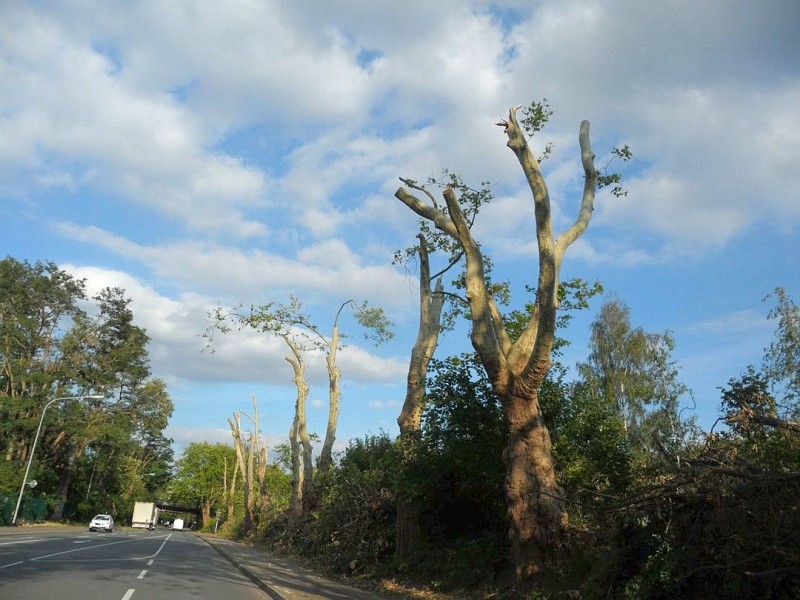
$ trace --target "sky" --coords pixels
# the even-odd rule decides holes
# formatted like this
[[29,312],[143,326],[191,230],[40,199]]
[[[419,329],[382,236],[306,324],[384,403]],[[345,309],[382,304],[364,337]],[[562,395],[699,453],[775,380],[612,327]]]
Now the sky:
[[[599,193],[590,228],[567,252],[561,277],[598,281],[630,307],[632,324],[652,333],[672,332],[680,378],[693,392],[683,403],[707,430],[714,425],[722,388],[751,364],[758,367],[775,329],[765,297],[779,285],[800,301],[797,249],[800,206],[800,4],[795,0],[605,0],[484,1],[266,0],[182,0],[158,1],[4,0],[0,5],[0,255],[33,262],[49,261],[86,282],[90,295],[109,285],[125,288],[137,324],[147,329],[153,375],[166,381],[176,407],[167,431],[179,453],[190,442],[231,442],[227,421],[237,410],[251,415],[256,397],[262,432],[272,445],[286,441],[296,396],[284,342],[262,333],[237,331],[215,336],[211,353],[203,336],[213,308],[286,302],[294,294],[322,331],[330,331],[338,309],[350,299],[382,307],[395,325],[395,338],[375,348],[346,310],[340,320],[347,346],[339,353],[343,392],[337,449],[351,439],[384,431],[394,435],[418,321],[417,266],[392,264],[393,253],[414,244],[418,218],[393,197],[402,176],[424,181],[448,168],[473,186],[490,181],[495,199],[481,213],[473,231],[501,277],[512,282],[517,307],[528,300],[523,286],[535,283],[537,269],[533,201],[498,121],[514,106],[545,98],[555,114],[531,145],[539,153],[552,141],[553,153],[543,164],[559,232],[576,218],[583,180],[577,138],[581,120],[589,119],[598,168],[607,164],[611,147],[629,144],[635,159],[621,168],[627,197]],[[322,357],[309,354],[309,429],[324,436],[328,388]],[[571,343],[560,360],[571,367],[588,357],[589,327],[603,300],[597,299],[562,333]],[[470,350],[466,327],[445,334],[436,353],[439,358]]]

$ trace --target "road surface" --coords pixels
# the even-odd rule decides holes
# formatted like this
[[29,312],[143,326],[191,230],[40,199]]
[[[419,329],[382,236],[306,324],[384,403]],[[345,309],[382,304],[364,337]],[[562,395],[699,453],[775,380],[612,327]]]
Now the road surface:
[[0,533],[0,600],[187,600],[191,599],[262,600],[269,597],[205,542],[188,532],[173,532],[161,529],[154,531],[123,529],[109,533],[81,531],[73,529],[1,528]]

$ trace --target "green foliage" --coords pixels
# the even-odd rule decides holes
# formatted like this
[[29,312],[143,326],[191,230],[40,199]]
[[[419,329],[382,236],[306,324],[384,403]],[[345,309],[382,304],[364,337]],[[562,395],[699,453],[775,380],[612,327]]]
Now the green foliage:
[[768,318],[777,321],[775,338],[766,350],[764,360],[764,371],[773,386],[784,394],[784,414],[792,418],[800,418],[800,308],[791,299],[785,289],[778,287],[766,299],[776,298],[777,304],[768,312]]
[[372,340],[377,344],[383,343],[393,338],[395,333],[392,331],[393,323],[387,317],[383,309],[379,307],[371,307],[368,302],[364,301],[360,306],[353,303],[353,309],[354,315],[357,321],[364,329],[365,337]]
[[47,412],[31,472],[52,502],[55,518],[83,518],[89,513],[121,508],[141,489],[144,472],[155,472],[164,484],[172,458],[171,441],[162,436],[173,407],[163,382],[151,380],[146,345],[149,340],[144,330],[135,325],[129,301],[120,288],[106,289],[93,298],[88,312],[79,307],[86,299],[83,280],[77,280],[51,263],[26,263],[10,258],[0,261],[0,415],[0,449],[7,460],[0,470],[0,488],[9,489],[19,485],[19,479],[44,406],[50,400],[66,396],[103,395],[105,399],[62,399]]
[[[287,303],[272,302],[257,306],[252,304],[248,310],[243,310],[243,305],[239,305],[227,310],[218,307],[209,314],[213,322],[204,335],[211,346],[214,332],[229,333],[232,325],[242,329],[246,328],[291,339],[301,350],[317,349],[326,352],[330,351],[330,342],[323,332],[304,309],[303,303],[292,294]],[[393,324],[386,316],[382,308],[370,306],[366,300],[359,305],[351,299],[342,304],[334,321],[334,328],[338,327],[339,318],[346,307],[350,307],[357,322],[363,329],[364,337],[378,344],[390,340],[394,334],[392,330]]]
[[623,302],[613,297],[604,303],[596,320],[592,323],[591,352],[588,361],[579,365],[579,372],[588,390],[603,396],[614,404],[632,444],[645,452],[651,447],[654,434],[667,445],[677,445],[691,432],[679,422],[678,407],[679,399],[690,392],[679,380],[677,367],[671,356],[674,346],[674,340],[670,332],[652,334],[631,325],[630,308]]
[[[800,596],[800,513],[797,509],[797,499],[800,495],[800,423],[784,419],[792,403],[772,396],[769,370],[760,373],[750,366],[740,377],[731,380],[722,391],[721,412],[728,429],[707,434],[701,443],[684,444],[679,455],[664,451],[670,460],[652,464],[648,471],[638,471],[627,492],[596,515],[598,524],[612,518],[616,534],[599,540],[596,553],[612,558],[596,571],[584,588],[586,598],[794,598]],[[768,348],[765,363],[770,364],[770,349],[787,341],[783,329],[778,327],[775,343]],[[784,297],[783,309],[792,305]]]
[[578,499],[596,504],[612,494],[622,494],[627,490],[631,480],[632,456],[625,429],[614,404],[609,398],[595,393],[585,385],[575,384],[565,388],[559,399],[561,407],[558,417],[550,427],[555,464],[559,479],[569,498]]
[[223,500],[227,492],[225,483],[231,481],[236,463],[235,451],[232,446],[221,444],[199,443],[195,442],[188,445],[175,465],[175,472],[167,490],[169,501],[194,505],[208,504],[223,508],[217,504]]
[[543,98],[542,101],[532,101],[530,105],[522,108],[523,118],[519,120],[524,130],[530,138],[542,130],[554,112],[550,107],[546,98]]
[[507,529],[503,485],[505,470],[502,457],[507,435],[499,401],[486,377],[485,372],[474,352],[441,360],[432,359],[421,432],[420,449],[415,463],[403,473],[398,485],[399,492],[418,503],[427,542],[413,562],[413,576],[425,575],[444,589],[458,589],[479,582],[487,584],[495,579],[506,564],[505,534]]
[[66,394],[62,393],[72,381],[64,376],[68,372],[63,363],[61,341],[64,329],[84,314],[78,303],[85,299],[85,284],[83,280],[76,280],[51,262],[30,264],[8,257],[0,262],[0,449],[3,455],[20,464],[26,459],[27,443],[37,426],[41,408],[50,398]]
[[325,567],[346,573],[386,563],[392,555],[394,546],[395,498],[395,476],[398,465],[398,455],[393,441],[385,434],[352,441],[344,453],[338,466],[324,475],[322,502],[314,520],[305,527],[296,549],[308,557],[324,558]]
[[[523,117],[519,122],[528,138],[531,139],[543,129],[554,113],[545,97],[540,101],[532,101],[530,105],[522,108]],[[540,163],[548,158],[552,152],[552,142],[547,142],[538,159]]]
[[627,163],[632,160],[633,154],[629,146],[625,145],[621,148],[614,147],[611,152],[612,156],[606,164],[600,171],[598,175],[598,188],[600,189],[611,186],[611,194],[617,197],[622,197],[627,196],[627,190],[623,188],[620,184],[622,180],[622,174],[614,172],[609,172],[610,165],[617,160]]

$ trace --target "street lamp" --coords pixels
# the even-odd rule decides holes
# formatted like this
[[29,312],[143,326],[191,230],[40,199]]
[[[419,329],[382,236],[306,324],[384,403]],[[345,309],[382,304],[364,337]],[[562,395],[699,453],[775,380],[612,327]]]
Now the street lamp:
[[42,427],[46,411],[55,402],[62,400],[79,399],[77,400],[90,399],[103,399],[105,396],[91,395],[83,395],[79,396],[71,396],[54,398],[47,402],[43,408],[34,441],[29,454],[29,457],[13,516],[11,524],[16,525],[17,518],[32,462],[34,454]]

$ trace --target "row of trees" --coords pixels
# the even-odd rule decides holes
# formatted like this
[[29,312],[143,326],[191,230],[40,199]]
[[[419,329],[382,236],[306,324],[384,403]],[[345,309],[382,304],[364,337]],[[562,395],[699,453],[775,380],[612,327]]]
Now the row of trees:
[[0,464],[0,491],[11,496],[19,490],[43,408],[49,401],[62,397],[47,411],[30,476],[43,484],[29,495],[46,489],[51,519],[85,519],[96,512],[127,513],[134,500],[166,484],[172,459],[171,441],[162,434],[174,407],[163,382],[150,376],[146,331],[134,324],[129,300],[120,288],[107,288],[91,299],[86,296],[85,281],[75,278],[52,263],[38,262],[34,264],[8,257],[0,262],[0,450],[4,459]]
[[[538,251],[538,277],[524,310],[502,312],[508,302],[510,285],[492,279],[492,263],[472,234],[472,225],[482,205],[491,200],[491,189],[486,183],[477,190],[468,187],[456,176],[446,172],[442,183],[444,204],[425,186],[406,178],[394,196],[420,217],[419,245],[397,256],[418,256],[420,265],[420,326],[410,363],[406,399],[398,422],[401,431],[395,477],[374,479],[387,489],[374,490],[378,497],[393,500],[397,557],[402,560],[428,545],[431,522],[426,522],[425,486],[413,485],[433,450],[426,445],[424,413],[432,404],[428,377],[440,331],[461,314],[469,318],[474,355],[451,364],[480,365],[480,373],[460,374],[473,388],[482,379],[501,417],[498,430],[505,444],[485,451],[496,459],[502,456],[505,516],[493,521],[505,523],[515,585],[520,589],[544,580],[574,547],[573,543],[580,507],[632,516],[634,507],[650,507],[664,500],[682,502],[687,482],[696,482],[683,468],[703,464],[702,456],[717,442],[711,437],[701,444],[692,423],[679,420],[678,400],[686,391],[669,356],[675,344],[668,332],[653,335],[630,327],[628,308],[618,300],[606,303],[592,331],[593,352],[580,369],[581,381],[564,384],[562,369],[553,369],[553,358],[558,349],[558,311],[566,302],[580,308],[595,289],[578,284],[570,301],[571,284],[560,281],[560,270],[567,250],[589,227],[597,189],[609,185],[615,195],[626,193],[619,187],[620,175],[595,168],[587,121],[581,124],[579,142],[584,184],[574,223],[558,236],[554,231],[549,192],[540,165],[548,150],[537,159],[527,141],[541,130],[551,113],[546,102],[532,104],[518,121],[516,107],[500,122],[532,192]],[[373,472],[371,451],[387,454],[377,462],[393,461],[385,443],[373,440],[354,450]],[[619,560],[633,567],[627,578],[637,575],[651,555],[646,546],[628,542],[645,561]],[[316,539],[313,527],[303,537],[315,540],[314,548],[328,547],[327,538],[341,540],[342,531],[332,532],[319,525],[325,535]],[[447,264],[436,274],[431,274],[430,253],[443,250]],[[641,531],[643,523],[665,522],[642,514],[625,525]],[[334,482],[328,492],[340,505],[347,493]],[[325,521],[326,507],[324,496],[317,494],[319,524]],[[453,268],[453,291],[443,289],[443,276]],[[628,147],[612,151],[612,158],[631,159]],[[459,399],[474,397],[474,391],[459,391]],[[342,467],[351,464],[349,451],[342,459]],[[446,298],[453,301],[448,312],[443,313]],[[373,509],[383,504],[371,495]],[[252,311],[245,324],[254,325]],[[325,460],[325,472],[330,470],[330,458]],[[608,548],[608,541],[594,544]]]
[[[796,381],[800,311],[782,290],[775,291],[776,306],[770,313],[779,326],[761,369],[750,368],[721,390],[720,421],[710,432],[700,432],[690,419],[681,420],[677,400],[685,391],[671,357],[672,341],[669,332],[649,333],[633,325],[630,310],[620,298],[607,297],[593,323],[590,352],[574,380],[567,381],[567,370],[556,360],[539,394],[552,442],[554,470],[571,520],[559,553],[536,583],[547,592],[579,592],[584,598],[790,597],[798,591],[798,520],[795,500],[800,489],[800,428]],[[173,489],[183,480],[187,501],[215,495],[226,526],[283,550],[295,552],[349,577],[367,572],[418,581],[460,594],[509,594],[508,576],[515,573],[509,541],[503,453],[509,435],[502,405],[475,352],[430,360],[413,457],[404,441],[385,434],[354,440],[319,482],[318,506],[303,520],[292,518],[291,451],[288,444],[273,450],[277,459],[266,480],[270,498],[249,530],[244,525],[242,484],[233,485],[237,452],[229,446],[192,445],[180,461]],[[404,511],[413,513],[418,527],[415,546],[400,553],[398,526]]]

